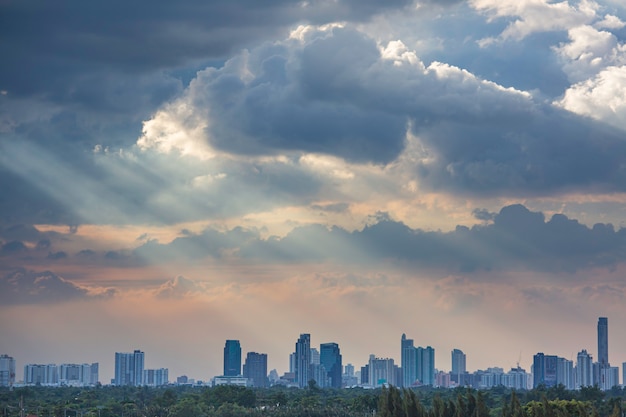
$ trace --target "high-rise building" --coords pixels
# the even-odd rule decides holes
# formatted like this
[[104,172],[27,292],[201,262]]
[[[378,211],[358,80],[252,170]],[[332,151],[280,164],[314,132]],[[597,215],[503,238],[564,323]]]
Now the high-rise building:
[[417,348],[417,377],[420,382],[424,385],[434,385],[435,381],[435,351],[432,347],[428,346],[426,348],[420,347]]
[[402,380],[402,386],[409,388],[417,379],[417,351],[414,345],[413,339],[407,339],[406,334],[402,334],[401,341],[401,358]]
[[310,334],[301,334],[295,346],[295,366],[296,382],[300,388],[304,388],[308,386],[309,381],[311,378],[310,371],[311,359],[311,355]]
[[243,367],[243,376],[252,381],[252,386],[263,388],[268,386],[267,367],[267,354],[263,354],[254,352],[248,352]]
[[0,386],[12,386],[15,382],[16,362],[14,358],[3,353],[0,357]]
[[320,362],[324,367],[330,380],[330,387],[335,388],[341,388],[342,384],[342,356],[339,347],[337,343],[325,343],[320,345]]
[[398,367],[394,364],[394,360],[389,358],[377,358],[372,354],[369,358],[368,366],[367,370],[369,374],[367,379],[370,386],[374,387],[378,387],[389,384],[390,385],[397,385],[397,377],[398,373],[397,371]]
[[575,389],[575,376],[573,364],[573,361],[564,358],[558,357],[557,360],[557,372],[556,385],[563,385],[566,389],[571,390]]
[[115,352],[115,373],[114,384],[118,386],[143,386],[144,356],[144,351],[136,350],[132,353],[127,353]]
[[557,385],[557,366],[558,360],[557,356],[551,355],[544,355],[543,353],[539,353],[533,356],[533,388],[537,388],[541,385],[545,385],[547,387],[553,387]]
[[27,364],[24,368],[24,383],[28,385],[33,385],[54,386],[59,384],[59,374],[57,365],[53,364]]
[[593,372],[593,363],[592,356],[584,349],[577,354],[576,375],[576,388],[586,387],[594,385]]
[[601,368],[609,367],[608,348],[608,319],[605,317],[599,317],[597,327],[598,351],[598,362]]
[[241,376],[241,356],[242,358],[241,348],[239,340],[226,340],[224,351],[223,376]]
[[453,382],[460,383],[461,379],[461,375],[465,374],[466,370],[466,355],[461,350],[457,349],[453,349],[451,353],[451,379]]

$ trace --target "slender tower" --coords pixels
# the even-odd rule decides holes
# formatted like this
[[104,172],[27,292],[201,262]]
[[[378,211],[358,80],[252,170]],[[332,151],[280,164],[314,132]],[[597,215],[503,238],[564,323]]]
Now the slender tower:
[[598,320],[597,330],[598,344],[598,362],[601,368],[609,368],[608,347],[608,319],[605,317],[600,317]]

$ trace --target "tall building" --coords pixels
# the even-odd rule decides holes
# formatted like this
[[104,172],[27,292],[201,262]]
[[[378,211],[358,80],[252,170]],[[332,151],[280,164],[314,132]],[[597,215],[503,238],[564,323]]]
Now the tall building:
[[337,343],[325,343],[320,345],[320,362],[324,367],[330,380],[330,387],[335,388],[341,388],[342,384],[342,356],[339,347]]
[[378,387],[389,384],[390,385],[397,385],[397,378],[398,372],[393,359],[387,358],[383,359],[381,358],[377,358],[372,354],[369,358],[368,366],[367,370],[369,374],[367,379],[370,386],[374,387]]
[[571,390],[575,389],[575,375],[573,365],[573,361],[564,358],[558,357],[557,360],[557,372],[556,385],[563,385],[566,389]]
[[592,356],[584,349],[577,354],[576,375],[576,388],[586,387],[594,385],[593,372],[593,363]]
[[127,353],[115,352],[115,373],[114,384],[118,386],[143,386],[144,356],[144,351],[136,350],[132,353]]
[[557,356],[551,355],[544,355],[543,353],[539,353],[533,356],[533,388],[537,388],[541,385],[545,385],[547,387],[553,387],[557,385],[557,366],[558,360]]
[[59,384],[59,378],[58,367],[54,364],[27,364],[24,368],[24,383],[28,385],[34,385],[53,386]]
[[417,379],[417,351],[414,345],[413,339],[407,339],[406,335],[402,333],[401,342],[401,358],[402,380],[402,386],[409,388]]
[[417,348],[417,377],[422,385],[435,385],[435,351],[432,347],[428,346],[426,348],[420,347]]
[[241,376],[241,348],[239,340],[226,340],[224,351],[223,376]]
[[597,327],[598,349],[598,362],[601,368],[609,367],[608,348],[608,319],[605,317],[599,317]]
[[243,376],[252,381],[252,386],[263,388],[268,386],[267,367],[267,354],[263,354],[254,352],[248,352],[243,367]]
[[458,384],[461,380],[461,375],[465,374],[466,370],[466,355],[461,350],[457,349],[453,349],[451,353],[451,380]]
[[310,374],[311,356],[310,334],[301,334],[295,346],[295,367],[296,381],[299,387],[303,388],[307,387],[310,379],[312,379]]
[[16,362],[14,358],[9,356],[6,354],[2,354],[0,357],[0,386],[12,386],[15,382]]

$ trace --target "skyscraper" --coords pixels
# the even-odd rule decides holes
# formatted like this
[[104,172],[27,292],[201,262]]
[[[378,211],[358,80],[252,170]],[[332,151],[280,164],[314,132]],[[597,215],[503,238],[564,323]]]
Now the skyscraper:
[[544,353],[539,353],[533,356],[533,388],[537,388],[541,385],[545,385],[547,387],[553,387],[557,385],[557,369],[558,357],[553,355],[544,355]]
[[609,367],[608,348],[608,319],[605,317],[599,317],[597,327],[598,349],[598,362],[601,368],[605,368]]
[[295,365],[296,381],[299,387],[303,388],[308,386],[308,383],[311,378],[310,373],[311,357],[310,334],[301,334],[295,346]]
[[243,376],[251,380],[254,387],[259,387],[263,388],[268,386],[267,367],[267,354],[263,354],[254,352],[248,352],[243,367]]
[[417,376],[420,382],[424,385],[434,385],[435,381],[435,351],[432,347],[428,346],[426,348],[420,347],[417,348]]
[[324,367],[330,380],[330,386],[334,388],[341,388],[342,384],[342,358],[339,347],[337,343],[325,343],[320,345],[320,362]]
[[223,376],[241,376],[241,348],[239,340],[226,340],[224,351]]
[[402,386],[409,388],[417,379],[417,351],[414,345],[413,339],[407,339],[405,334],[402,334],[401,341],[401,359],[402,379]]
[[577,354],[576,375],[576,388],[586,387],[594,385],[593,374],[593,363],[592,356],[584,349]]
[[466,370],[466,355],[461,350],[457,349],[453,349],[451,353],[451,379],[458,384],[462,383],[461,382],[461,375],[465,374]]
[[135,386],[139,386],[143,385],[144,357],[144,352],[135,349],[133,353],[127,353],[115,352],[115,376],[114,381],[115,385],[120,386],[128,385]]
[[3,353],[0,357],[0,386],[12,386],[15,382],[16,363],[14,358],[9,356]]

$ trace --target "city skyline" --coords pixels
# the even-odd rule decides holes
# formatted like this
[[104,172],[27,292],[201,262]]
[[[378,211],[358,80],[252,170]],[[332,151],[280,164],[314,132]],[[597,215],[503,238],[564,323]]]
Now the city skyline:
[[[582,350],[615,366],[626,361],[626,333],[613,330],[608,336],[609,352],[597,351],[597,318],[626,323],[626,12],[624,0],[313,0],[309,1],[189,0],[137,0],[130,9],[124,2],[69,2],[64,8],[43,0],[0,2],[0,56],[0,344],[0,352],[35,363],[101,363],[101,380],[114,378],[114,352],[147,351],[145,367],[200,379],[223,373],[224,340],[239,340],[244,351],[266,352],[269,369],[287,370],[299,334],[312,335],[311,344],[338,343],[343,362],[363,367],[371,354],[400,363],[399,339],[404,332],[428,363],[428,346],[436,351],[434,367],[449,370],[452,349],[464,351],[469,369],[530,367],[537,352],[574,362]],[[383,374],[391,362],[372,362]]]
[[[585,348],[578,352],[576,360],[539,352],[533,355],[532,366],[524,370],[533,377],[532,385],[543,384],[550,386],[563,383],[568,389],[577,389],[591,382],[606,390],[623,381],[624,376],[618,365],[610,366],[608,359],[609,342],[608,317],[599,317],[597,323],[596,334],[599,360],[595,361]],[[437,385],[437,372],[447,372],[452,383],[467,383],[462,375],[467,373],[467,355],[457,347],[451,350],[449,368],[436,368],[435,363],[435,350],[431,347],[416,347],[413,340],[402,333],[399,346],[399,356],[394,367],[402,369],[402,375],[393,375],[393,384],[401,386],[412,386],[414,381],[426,385]],[[308,380],[320,378],[312,365],[322,365],[323,372],[329,380],[320,385],[337,387],[341,380],[343,368],[339,344],[334,342],[321,342],[319,351],[311,345],[311,334],[302,333],[296,342],[294,352],[288,356],[289,367],[283,372],[294,372],[294,384],[301,388],[308,387]],[[268,354],[247,351],[246,362],[242,365],[242,347],[239,339],[229,339],[224,343],[222,364],[224,372],[203,378],[191,378],[207,382],[216,377],[243,377],[257,380],[253,386],[264,386],[268,374]],[[145,352],[136,349],[131,353],[115,352],[115,377],[110,382],[117,385],[155,385],[145,381],[144,360]],[[370,354],[365,366],[375,370],[371,371],[378,375],[387,375],[393,367],[393,356],[390,364],[385,363],[389,359]],[[151,381],[166,381],[168,377],[168,368],[150,369]],[[0,379],[6,379],[5,372],[11,369],[7,360],[16,361],[11,355],[2,354]],[[56,365],[31,363],[24,366],[25,372],[28,366],[43,368]],[[491,364],[482,369],[509,369],[498,364]],[[95,375],[98,375],[99,362],[91,365],[95,367]],[[521,369],[519,360],[515,367],[511,366],[510,370]],[[265,375],[263,382],[259,382],[261,369]],[[93,378],[88,375],[87,379],[93,384]],[[38,381],[45,381],[46,377],[42,376]],[[564,368],[569,362],[569,371]],[[355,364],[349,363],[353,370]],[[186,373],[179,376],[189,377]],[[473,372],[482,370],[478,367]],[[620,364],[625,367],[626,362]]]

